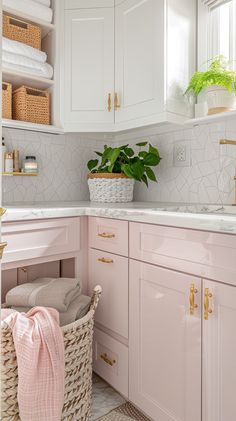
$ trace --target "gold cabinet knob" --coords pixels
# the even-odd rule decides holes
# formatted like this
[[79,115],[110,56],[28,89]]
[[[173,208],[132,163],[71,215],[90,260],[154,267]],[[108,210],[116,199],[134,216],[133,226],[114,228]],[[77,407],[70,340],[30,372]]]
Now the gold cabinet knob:
[[115,238],[115,234],[103,232],[104,233],[98,233],[97,236],[103,238],[108,239]]
[[209,306],[209,298],[212,298],[213,296],[213,294],[209,292],[209,288],[205,288],[204,297],[204,319],[207,320],[208,320],[209,316],[210,313],[211,315],[213,311]]
[[116,112],[120,107],[118,96],[118,95],[119,94],[115,93],[114,100],[114,108]]
[[98,262],[105,263],[107,264],[114,263],[113,259],[107,258],[101,257],[103,258],[98,258]]
[[109,93],[108,96],[108,102],[107,106],[108,108],[108,112],[111,112],[111,93]]
[[7,245],[7,242],[3,242],[1,243],[0,244],[0,260],[2,258],[4,249]]
[[0,207],[0,217],[4,215],[6,211],[6,209],[2,207]]

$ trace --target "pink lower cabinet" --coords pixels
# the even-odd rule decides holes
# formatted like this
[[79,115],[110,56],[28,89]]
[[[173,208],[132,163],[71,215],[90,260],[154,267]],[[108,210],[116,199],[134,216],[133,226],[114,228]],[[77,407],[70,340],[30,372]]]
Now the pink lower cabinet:
[[101,285],[103,291],[98,308],[96,312],[95,321],[106,328],[125,338],[128,338],[128,260],[127,258],[111,254],[106,252],[90,249],[89,252],[89,288],[90,294],[96,284]]
[[[129,316],[130,320],[129,343],[129,399],[155,421],[201,421],[201,280],[195,277],[136,261],[130,260],[130,289],[129,295],[130,299]],[[226,419],[218,421],[231,421]]]
[[236,417],[236,287],[209,281],[203,281],[203,298],[204,302],[203,321],[203,416],[202,421],[235,421]]
[[113,338],[100,330],[95,328],[94,332],[93,363],[93,367],[95,372],[103,378],[126,398],[128,397],[128,347]]

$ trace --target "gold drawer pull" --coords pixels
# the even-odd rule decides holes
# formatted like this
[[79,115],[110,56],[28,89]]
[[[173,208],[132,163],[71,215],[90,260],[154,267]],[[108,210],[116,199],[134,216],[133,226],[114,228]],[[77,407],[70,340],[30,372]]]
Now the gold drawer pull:
[[109,359],[107,354],[105,353],[103,354],[101,354],[100,357],[105,363],[111,366],[113,366],[116,362],[116,360],[113,360]]
[[0,260],[2,258],[4,249],[7,245],[7,242],[2,242],[4,243],[0,243]]
[[204,319],[207,320],[208,320],[209,316],[209,314],[213,313],[212,312],[212,310],[213,309],[209,308],[209,298],[212,298],[213,297],[212,293],[209,292],[209,288],[205,288],[204,299]]
[[195,309],[199,306],[196,304],[195,303],[195,295],[198,291],[195,287],[195,285],[193,284],[191,284],[190,289],[189,304],[190,302],[190,315],[194,315],[194,313]]
[[117,92],[116,94],[115,92],[114,101],[114,106],[116,112],[120,107],[118,96]]
[[6,211],[6,209],[2,207],[0,207],[0,217],[4,215]]
[[102,232],[104,233],[98,233],[97,236],[103,238],[112,239],[110,238],[115,238],[115,234],[108,233]]
[[108,112],[111,112],[111,93],[109,93],[108,96]]
[[107,258],[103,258],[105,257],[101,258],[98,258],[98,261],[104,263],[109,264],[114,263],[113,259]]

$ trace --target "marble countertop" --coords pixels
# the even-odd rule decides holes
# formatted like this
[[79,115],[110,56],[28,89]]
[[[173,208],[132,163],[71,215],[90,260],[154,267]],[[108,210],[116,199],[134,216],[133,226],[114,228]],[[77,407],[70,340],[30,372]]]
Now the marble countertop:
[[118,219],[139,222],[170,226],[225,233],[236,234],[236,206],[212,205],[178,204],[151,202],[136,202],[121,204],[111,204],[84,202],[53,202],[23,203],[5,204],[4,207],[8,210],[2,218],[3,222],[21,221],[26,220],[56,218],[64,217],[87,216],[94,216]]

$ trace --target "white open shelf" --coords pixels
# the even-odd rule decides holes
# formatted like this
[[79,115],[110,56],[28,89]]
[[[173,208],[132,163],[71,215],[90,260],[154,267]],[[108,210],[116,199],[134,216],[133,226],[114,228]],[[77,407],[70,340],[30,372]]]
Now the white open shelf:
[[33,88],[44,89],[42,90],[47,89],[52,86],[54,85],[54,80],[52,80],[32,75],[24,72],[11,70],[3,67],[2,70],[2,76],[3,80],[8,82],[12,84],[14,89],[19,87],[23,85],[29,86]]
[[8,128],[15,129],[31,131],[38,132],[56,134],[63,134],[64,130],[62,128],[54,126],[55,125],[47,125],[31,123],[22,121],[6,119],[2,119],[2,125],[4,128]]
[[209,115],[197,118],[193,118],[185,121],[185,125],[195,126],[195,125],[212,123],[216,121],[222,121],[226,119],[235,118],[236,116],[236,110],[234,110],[232,111],[224,112],[211,115]]
[[9,16],[24,20],[30,23],[34,23],[40,27],[42,31],[42,38],[43,38],[50,32],[55,29],[55,25],[53,23],[49,23],[44,21],[40,19],[24,13],[8,7],[4,6],[3,5],[2,11]]

